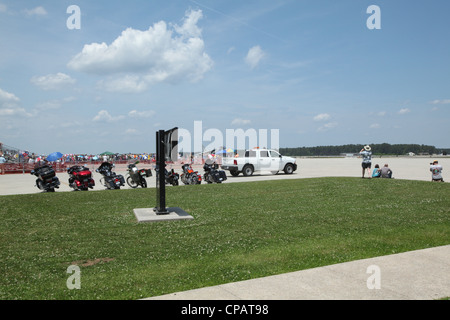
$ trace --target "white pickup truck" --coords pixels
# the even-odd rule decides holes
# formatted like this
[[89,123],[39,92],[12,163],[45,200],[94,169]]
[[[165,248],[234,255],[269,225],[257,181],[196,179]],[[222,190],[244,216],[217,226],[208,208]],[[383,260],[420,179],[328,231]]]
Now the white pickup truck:
[[291,174],[297,170],[296,158],[283,156],[274,150],[264,149],[253,149],[246,151],[244,157],[230,158],[223,158],[222,165],[222,170],[229,170],[232,176],[237,176],[242,172],[244,176],[251,176],[256,171],[269,171],[276,175],[281,170],[287,174]]

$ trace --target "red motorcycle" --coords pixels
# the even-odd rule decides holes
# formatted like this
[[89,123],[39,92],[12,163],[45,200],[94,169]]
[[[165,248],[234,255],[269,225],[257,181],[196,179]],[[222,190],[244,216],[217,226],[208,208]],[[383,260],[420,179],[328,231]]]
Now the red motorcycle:
[[82,166],[75,165],[75,166],[70,167],[67,171],[69,175],[69,186],[75,190],[76,191],[81,190],[85,191],[91,188],[91,189],[95,186],[95,182],[92,178],[92,174],[90,170],[86,167]]
[[182,182],[186,185],[190,185],[201,184],[202,179],[200,174],[192,169],[191,165],[185,163],[182,167],[183,173],[181,174],[181,178]]

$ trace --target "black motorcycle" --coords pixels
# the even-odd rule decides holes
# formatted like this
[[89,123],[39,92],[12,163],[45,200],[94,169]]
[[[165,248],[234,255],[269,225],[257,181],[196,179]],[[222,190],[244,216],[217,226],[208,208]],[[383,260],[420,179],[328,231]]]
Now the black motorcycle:
[[204,171],[204,175],[203,179],[209,184],[214,183],[221,183],[226,180],[227,180],[227,177],[225,171],[221,170],[218,169],[218,164],[214,163],[211,162],[207,160],[204,165],[203,167]]
[[[172,168],[169,172],[165,167],[165,184],[170,184],[174,186],[178,186],[179,184],[179,174],[173,171],[175,170],[173,169]],[[159,169],[158,165],[156,165],[155,170],[157,174],[158,176],[159,174]]]
[[135,161],[137,162],[128,165],[128,176],[126,180],[128,185],[132,188],[136,188],[140,185],[143,189],[147,187],[147,183],[145,178],[148,177],[152,176],[151,169],[138,169],[135,165],[139,163],[139,161]]
[[120,189],[120,187],[125,185],[125,180],[123,176],[112,171],[114,164],[112,164],[108,162],[103,162],[100,166],[100,167],[95,170],[104,176],[100,179],[100,183],[104,185],[107,189]]
[[181,181],[186,185],[190,185],[201,184],[202,179],[198,172],[193,170],[190,164],[184,164],[182,167],[183,172],[181,175]]
[[91,172],[87,167],[83,166],[76,165],[71,167],[67,170],[69,177],[69,186],[75,190],[76,191],[81,190],[85,191],[91,188],[91,189],[95,186],[95,182],[92,178],[92,174]]
[[55,188],[59,188],[60,182],[59,180],[56,176],[56,174],[54,170],[50,165],[46,164],[36,168],[30,172],[31,174],[36,176],[37,177],[36,182],[36,186],[41,190],[48,192],[54,192]]

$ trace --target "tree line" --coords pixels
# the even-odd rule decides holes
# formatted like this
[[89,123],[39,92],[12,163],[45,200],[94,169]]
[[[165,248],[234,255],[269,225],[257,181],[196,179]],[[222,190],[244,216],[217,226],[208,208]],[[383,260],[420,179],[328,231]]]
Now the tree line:
[[[355,154],[360,152],[364,145],[358,144],[345,144],[347,145],[331,146],[299,147],[293,148],[280,148],[279,150],[281,154],[288,156],[338,156],[344,154]],[[435,146],[414,144],[393,144],[384,143],[380,144],[371,144],[372,152],[375,155],[405,155],[413,152],[416,155],[423,155],[442,154],[447,155],[450,151],[450,149],[436,148]]]

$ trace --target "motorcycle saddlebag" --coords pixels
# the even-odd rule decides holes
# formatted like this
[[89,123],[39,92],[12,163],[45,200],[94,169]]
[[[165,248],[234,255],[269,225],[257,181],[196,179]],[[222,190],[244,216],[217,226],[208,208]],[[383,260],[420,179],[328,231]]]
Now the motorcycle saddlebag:
[[219,170],[219,175],[222,179],[222,181],[228,180],[227,179],[226,172],[222,170],[220,172]]
[[146,174],[146,177],[151,177],[152,175],[151,169],[147,169],[145,170]]
[[55,171],[50,167],[43,167],[39,169],[39,173],[42,179],[45,180],[50,179],[56,176]]

